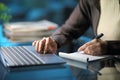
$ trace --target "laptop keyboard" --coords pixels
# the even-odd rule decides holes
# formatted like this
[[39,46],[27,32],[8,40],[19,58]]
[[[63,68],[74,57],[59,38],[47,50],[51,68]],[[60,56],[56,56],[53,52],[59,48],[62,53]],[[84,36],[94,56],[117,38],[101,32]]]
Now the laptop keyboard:
[[2,57],[2,61],[3,60],[5,65],[8,66],[17,66],[32,65],[37,65],[42,64],[45,62],[41,60],[37,55],[37,54],[34,53],[26,48],[27,47],[21,46],[17,46],[15,47],[1,47],[2,55],[1,53]]

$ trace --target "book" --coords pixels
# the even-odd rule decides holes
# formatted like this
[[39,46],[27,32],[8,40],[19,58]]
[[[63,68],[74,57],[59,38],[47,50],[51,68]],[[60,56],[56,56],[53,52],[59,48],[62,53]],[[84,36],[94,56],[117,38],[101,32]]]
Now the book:
[[6,36],[9,41],[13,43],[22,43],[31,42],[35,40],[40,40],[44,37],[35,37],[37,36],[33,37],[26,36],[20,37],[22,36],[16,37],[10,36],[12,37]]
[[44,30],[40,31],[42,30],[38,31],[34,31],[28,32],[27,31],[23,32],[12,32],[6,29],[4,29],[4,34],[9,37],[33,37],[35,36],[40,37],[49,36],[54,32],[52,31],[48,30]]
[[47,37],[51,35],[52,35],[53,32],[58,28],[58,24],[55,23],[47,20],[40,20],[42,21],[38,21],[32,22],[34,21],[28,22],[17,22],[5,23],[4,26],[3,33],[4,31],[4,36],[8,38],[11,42],[33,42],[35,40],[39,40],[43,38],[43,37]]
[[54,30],[59,26],[55,23],[47,20],[40,20],[42,21],[32,22],[15,22],[11,23],[13,22],[9,23],[5,23],[4,25],[6,30],[7,29],[13,32],[24,32],[29,31],[29,32],[33,31],[46,30]]

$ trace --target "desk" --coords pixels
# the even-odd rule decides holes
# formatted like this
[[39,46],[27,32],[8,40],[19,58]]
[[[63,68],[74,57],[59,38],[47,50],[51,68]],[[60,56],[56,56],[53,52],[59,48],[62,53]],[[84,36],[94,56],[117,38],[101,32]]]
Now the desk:
[[[97,68],[96,66],[98,65],[94,64],[93,66],[93,70],[83,69],[83,68],[71,66],[66,64],[62,65],[50,66],[40,66],[39,68],[37,67],[36,69],[26,70],[20,70],[8,72],[7,71],[1,64],[0,62],[0,80],[108,80],[106,79],[111,80],[119,80],[120,78],[120,71],[113,65],[114,63],[113,61],[112,64],[110,60],[106,60],[107,61],[100,62],[100,66],[102,67]],[[100,75],[96,72],[97,71],[98,71],[103,75]],[[106,72],[107,71],[102,69],[105,69],[111,68]],[[95,70],[97,70],[95,72],[94,69]],[[110,61],[110,64],[109,62]]]
[[[77,80],[120,80],[120,62],[117,62],[120,60],[108,59],[106,60],[95,62],[94,61],[91,69],[84,69],[80,67],[75,67],[71,66],[71,69],[73,73]],[[99,71],[99,75],[98,73]]]
[[75,78],[72,73],[69,66],[65,64],[66,65],[56,66],[38,66],[40,67],[35,69],[31,70],[33,69],[29,70],[14,71],[8,72],[0,63],[0,80],[75,80]]
[[[95,72],[91,70],[83,69],[81,67],[77,68],[79,67],[70,66],[66,64],[62,66],[52,67],[52,68],[48,66],[48,68],[44,68],[43,66],[35,70],[25,71],[27,70],[23,71],[11,72],[7,72],[5,68],[1,65],[1,62],[0,64],[0,80],[100,80],[100,76]],[[2,26],[0,26],[0,46],[15,46],[20,45],[22,44],[15,43],[11,43],[3,36],[2,31]],[[112,68],[116,69],[115,75],[117,75],[119,77],[120,77],[120,71],[118,71],[115,67],[113,62],[112,65],[114,66],[109,65],[105,65],[107,64],[103,62],[110,62],[109,61],[108,59],[107,61],[101,62],[99,62],[98,66],[99,64],[99,66],[97,70],[100,71],[106,67]],[[114,80],[119,80],[120,78],[115,79],[117,78],[114,78],[117,76],[113,76],[111,79]],[[93,67],[94,68],[96,67],[96,63]],[[106,76],[109,76],[113,73],[111,72],[112,73]],[[28,44],[30,43],[26,43],[24,44]],[[105,80],[107,80],[106,78]],[[109,78],[108,80],[110,80]]]

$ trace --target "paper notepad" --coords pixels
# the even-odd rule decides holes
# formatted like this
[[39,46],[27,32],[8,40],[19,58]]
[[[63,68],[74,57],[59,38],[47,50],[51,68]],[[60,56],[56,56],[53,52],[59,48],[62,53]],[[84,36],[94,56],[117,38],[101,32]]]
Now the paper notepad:
[[59,56],[64,58],[67,59],[71,59],[77,61],[85,62],[89,62],[99,60],[101,59],[111,57],[109,55],[105,56],[94,56],[85,54],[83,51],[79,52],[69,53],[59,52]]

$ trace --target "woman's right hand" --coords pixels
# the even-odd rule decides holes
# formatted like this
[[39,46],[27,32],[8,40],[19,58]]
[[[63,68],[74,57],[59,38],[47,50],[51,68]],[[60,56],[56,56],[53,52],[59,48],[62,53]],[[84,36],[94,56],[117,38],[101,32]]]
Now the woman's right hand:
[[47,37],[45,38],[44,38],[41,40],[34,41],[32,44],[35,48],[37,52],[45,54],[46,53],[56,53],[57,49],[57,44],[51,37]]

